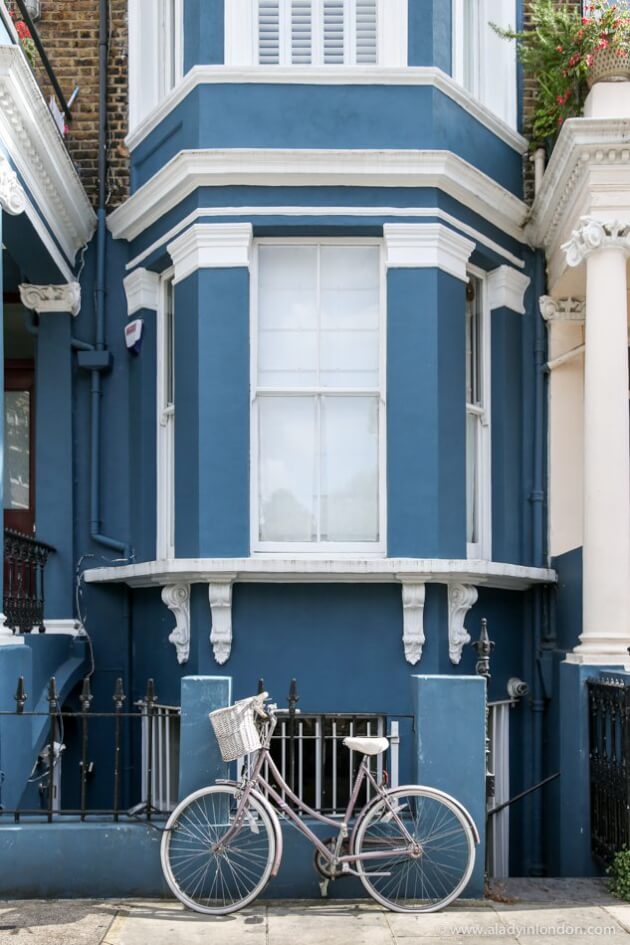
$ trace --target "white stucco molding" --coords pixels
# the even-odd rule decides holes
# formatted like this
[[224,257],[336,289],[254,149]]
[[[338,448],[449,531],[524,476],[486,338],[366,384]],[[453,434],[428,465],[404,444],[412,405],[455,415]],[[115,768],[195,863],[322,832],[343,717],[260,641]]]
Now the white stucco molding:
[[544,295],[539,298],[540,311],[543,318],[548,325],[557,322],[567,322],[580,323],[584,321],[585,315],[585,300],[571,297],[561,298],[556,299],[548,295]]
[[523,230],[527,209],[522,201],[487,175],[452,152],[435,150],[293,149],[257,149],[182,150],[108,217],[108,225],[114,238],[133,240],[199,188],[237,186],[296,187],[327,186],[373,188],[428,188],[441,190],[517,241],[525,242]]
[[402,584],[403,626],[403,640],[405,659],[412,665],[416,665],[421,659],[425,638],[423,623],[423,617],[425,601],[425,583],[406,580]]
[[84,629],[80,621],[75,618],[65,618],[55,619],[45,618],[44,623],[47,635],[64,635],[76,638],[86,635]]
[[468,644],[471,638],[464,625],[465,620],[468,612],[478,599],[478,592],[476,587],[462,584],[450,584],[448,590],[449,653],[449,657],[452,663],[456,665],[460,663],[464,645]]
[[509,309],[519,314],[525,314],[524,295],[531,281],[529,277],[510,266],[503,265],[488,273],[487,277],[488,299],[488,306],[490,310],[505,308]]
[[242,267],[249,268],[253,235],[252,223],[219,223],[215,224],[197,223],[192,226],[167,246],[167,250],[173,261],[174,267],[174,283],[178,283],[199,269],[210,268],[231,268]]
[[351,86],[355,85],[376,86],[428,86],[445,95],[483,126],[519,154],[527,153],[528,141],[445,72],[433,66],[376,67],[294,66],[254,66],[196,65],[185,74],[175,87],[160,103],[126,138],[126,144],[131,152],[198,86],[216,84],[285,84]]
[[64,285],[37,285],[21,284],[19,288],[21,303],[28,309],[33,310],[39,315],[47,313],[69,313],[76,317],[80,311],[81,303],[81,291],[79,282],[72,282]]
[[5,150],[29,191],[36,206],[50,228],[66,256],[72,263],[78,250],[90,240],[96,224],[96,216],[33,73],[18,45],[0,45],[0,139]]
[[210,640],[216,662],[222,665],[229,659],[231,653],[232,639],[232,587],[236,574],[225,574],[221,580],[213,579],[208,585],[208,592],[212,622]]
[[138,268],[125,277],[123,281],[127,302],[129,318],[139,310],[146,309],[156,311],[158,307],[159,291],[159,275],[144,268]]
[[4,211],[12,215],[20,215],[26,208],[27,199],[25,191],[18,180],[17,175],[10,165],[8,160],[2,155],[0,155],[0,208]]
[[536,584],[557,582],[555,570],[483,560],[465,559],[371,558],[351,559],[331,559],[308,557],[299,558],[255,556],[244,558],[163,559],[122,566],[89,569],[84,572],[86,583],[125,583],[139,588],[181,582],[205,584],[213,581],[248,582],[352,583],[373,582],[398,583],[412,582],[470,584],[523,591]]
[[626,256],[630,255],[630,223],[616,221],[610,222],[602,221],[590,216],[581,217],[580,226],[573,230],[570,240],[563,244],[561,248],[565,252],[567,265],[571,267],[577,267],[592,253],[601,249],[618,249],[623,251]]
[[162,600],[174,616],[176,621],[175,627],[169,635],[168,640],[175,646],[178,663],[182,664],[188,661],[190,648],[190,586],[185,583],[178,583],[164,586],[161,593]]
[[438,268],[463,281],[467,279],[467,263],[476,246],[473,242],[440,223],[390,223],[384,225],[383,229],[386,252],[386,264],[388,268]]

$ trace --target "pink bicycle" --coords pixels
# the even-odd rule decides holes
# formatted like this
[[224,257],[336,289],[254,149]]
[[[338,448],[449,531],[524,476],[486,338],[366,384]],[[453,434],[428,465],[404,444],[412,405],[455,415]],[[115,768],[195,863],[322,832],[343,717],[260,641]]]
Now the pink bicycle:
[[[389,788],[375,780],[367,760],[388,749],[387,737],[350,737],[343,740],[348,748],[363,755],[343,819],[330,818],[310,808],[292,792],[268,751],[276,724],[277,706],[266,703],[266,692],[210,714],[223,759],[230,762],[254,751],[258,753],[248,775],[244,766],[241,781],[221,780],[184,798],[169,817],[162,839],[161,860],[165,878],[174,895],[189,908],[206,914],[225,915],[250,905],[280,868],[283,846],[280,818],[288,818],[316,849],[316,864],[325,884],[347,874],[358,876],[369,894],[384,907],[397,912],[429,912],[444,908],[462,893],[472,874],[479,835],[469,812],[454,797],[434,788],[418,785]],[[321,841],[300,814],[316,819],[336,832],[332,840]],[[371,782],[374,793],[373,799],[353,815],[364,780]]]

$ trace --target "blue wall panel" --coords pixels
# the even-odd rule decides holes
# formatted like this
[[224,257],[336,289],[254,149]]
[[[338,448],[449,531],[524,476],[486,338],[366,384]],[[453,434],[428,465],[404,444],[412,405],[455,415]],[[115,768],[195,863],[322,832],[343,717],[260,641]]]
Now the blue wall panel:
[[184,73],[188,72],[195,64],[222,64],[224,60],[224,0],[184,0]]

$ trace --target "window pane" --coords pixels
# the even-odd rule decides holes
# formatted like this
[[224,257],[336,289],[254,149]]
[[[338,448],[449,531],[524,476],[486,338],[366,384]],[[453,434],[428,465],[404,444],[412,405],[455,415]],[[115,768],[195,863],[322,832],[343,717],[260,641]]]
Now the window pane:
[[467,543],[474,543],[478,542],[478,491],[477,487],[478,469],[478,427],[481,420],[477,414],[468,413],[467,418],[466,451],[466,478],[467,500]]
[[295,387],[312,386],[317,383],[317,248],[312,246],[261,246],[259,254],[258,355],[258,382],[260,386],[278,386]]
[[482,405],[481,379],[482,375],[481,324],[481,313],[480,309],[481,297],[481,288],[479,280],[472,278],[466,288],[466,403],[476,405]]
[[361,247],[323,246],[321,252],[321,371],[320,382],[323,386],[376,387],[379,382],[379,353],[380,258],[378,246]]
[[30,497],[30,391],[5,391],[5,451],[4,474],[4,509],[29,509]]
[[321,397],[321,541],[378,541],[378,399],[374,397]]
[[317,539],[316,522],[316,399],[307,397],[263,397],[259,401],[259,538],[264,541],[313,541]]

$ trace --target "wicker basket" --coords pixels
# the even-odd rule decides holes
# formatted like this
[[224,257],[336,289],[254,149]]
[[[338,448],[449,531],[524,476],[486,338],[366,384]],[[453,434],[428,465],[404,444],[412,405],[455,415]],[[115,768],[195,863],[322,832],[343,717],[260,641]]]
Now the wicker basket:
[[258,750],[261,746],[259,734],[254,721],[254,704],[256,700],[252,697],[238,702],[232,706],[212,711],[209,715],[219,746],[222,758],[226,762],[235,760],[251,752]]
[[603,49],[597,49],[593,54],[593,61],[590,73],[587,77],[587,81],[589,88],[598,82],[627,81],[630,77],[630,56],[625,50],[623,56],[617,55],[618,49],[607,47]]

